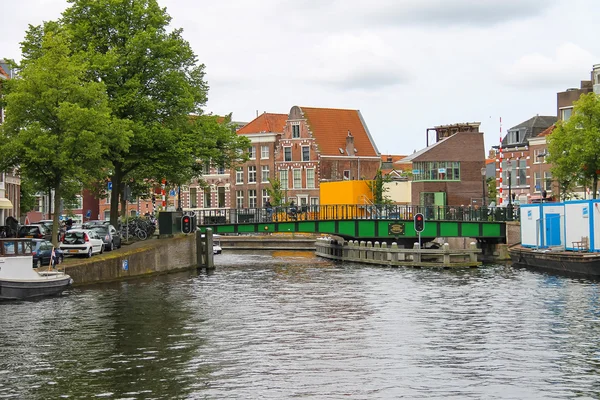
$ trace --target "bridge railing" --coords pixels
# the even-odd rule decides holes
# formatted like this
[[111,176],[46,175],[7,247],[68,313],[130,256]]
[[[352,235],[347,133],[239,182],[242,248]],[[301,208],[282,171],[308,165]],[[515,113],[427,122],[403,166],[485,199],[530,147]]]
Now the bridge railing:
[[398,205],[347,204],[349,205],[310,205],[290,207],[286,206],[267,208],[218,209],[202,210],[195,210],[199,225],[212,225],[256,223],[333,220],[373,220],[377,219],[396,220],[412,220],[417,213],[421,213],[425,216],[425,220],[450,221],[510,221],[518,218],[518,209],[495,207],[491,208],[485,207]]

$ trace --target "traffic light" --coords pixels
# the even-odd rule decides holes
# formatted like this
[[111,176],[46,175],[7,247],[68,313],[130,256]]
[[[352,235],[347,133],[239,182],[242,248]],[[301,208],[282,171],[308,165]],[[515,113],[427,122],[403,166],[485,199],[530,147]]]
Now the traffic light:
[[187,234],[192,232],[192,217],[188,215],[184,215],[181,220],[181,228],[182,232]]
[[424,229],[424,217],[422,213],[417,213],[414,217],[414,225],[415,231],[420,232],[422,232]]

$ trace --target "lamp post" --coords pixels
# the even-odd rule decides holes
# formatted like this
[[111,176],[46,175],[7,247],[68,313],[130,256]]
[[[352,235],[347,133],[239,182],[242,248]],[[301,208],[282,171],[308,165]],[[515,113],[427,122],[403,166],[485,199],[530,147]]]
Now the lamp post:
[[486,205],[486,169],[484,166],[482,169],[481,167],[482,183],[482,189],[483,201],[482,206],[485,207]]
[[508,205],[507,209],[508,215],[508,220],[512,220],[513,209],[512,200],[512,190],[511,192],[512,186],[511,187],[512,181],[512,162],[509,158],[507,167],[508,177]]
[[539,186],[540,196],[540,203],[543,204],[544,197],[542,193],[543,193],[543,182],[542,167],[543,159],[547,154],[544,149],[544,151],[538,154],[537,157],[539,161],[540,167],[540,182]]

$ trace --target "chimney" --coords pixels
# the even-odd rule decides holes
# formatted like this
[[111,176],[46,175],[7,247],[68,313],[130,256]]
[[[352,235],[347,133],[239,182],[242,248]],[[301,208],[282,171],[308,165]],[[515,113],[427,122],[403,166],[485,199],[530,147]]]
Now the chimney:
[[353,156],[355,155],[354,138],[351,134],[350,130],[348,130],[348,135],[346,138],[346,152],[348,156]]

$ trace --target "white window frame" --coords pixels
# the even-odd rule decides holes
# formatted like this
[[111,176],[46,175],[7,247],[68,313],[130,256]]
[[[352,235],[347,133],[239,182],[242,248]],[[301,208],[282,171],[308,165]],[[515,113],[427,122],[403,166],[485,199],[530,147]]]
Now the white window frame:
[[257,193],[256,189],[249,189],[248,192],[248,208],[257,208]]
[[350,172],[352,171],[348,170],[344,170],[343,173],[343,180],[350,180]]
[[[307,168],[306,171],[306,187],[310,189],[312,189],[316,187],[315,184],[315,168]],[[309,172],[310,170],[310,174]]]
[[[287,162],[291,162],[293,158],[292,151],[292,147],[290,146],[284,146],[284,161]],[[289,159],[287,158],[288,152],[289,150]]]
[[256,183],[256,166],[248,166],[248,183]]
[[[560,115],[561,120],[565,121],[565,122],[569,120],[572,115],[573,111],[573,107],[572,106],[570,107],[563,107],[559,109]],[[569,111],[569,115],[567,119],[565,119],[565,111]]]
[[261,166],[261,182],[266,183],[267,183],[270,177],[270,169],[268,165],[265,165]]
[[269,193],[267,189],[262,189],[262,205],[264,206],[269,199],[270,198]]
[[243,209],[244,207],[244,191],[242,190],[237,190],[236,193],[236,208],[239,209]]
[[248,150],[249,158],[251,160],[255,160],[256,158],[256,150],[255,146],[251,146]]
[[296,189],[301,189],[302,187],[302,171],[300,168],[297,168],[293,169],[293,188]]
[[[301,158],[302,156],[302,161],[307,162],[305,161],[310,161],[310,146],[301,146],[302,153]],[[305,160],[304,154],[304,150],[307,149],[307,153],[308,155],[306,159]]]
[[289,189],[289,174],[287,169],[284,169],[279,171],[279,179],[281,186],[282,189]]
[[243,184],[244,182],[244,174],[243,167],[238,167],[236,170],[236,185],[239,184]]
[[269,153],[269,146],[267,145],[262,145],[261,148],[261,159],[268,159],[270,158]]
[[[300,122],[293,122],[291,123],[292,127],[292,133],[291,135],[293,139],[295,139],[300,138],[301,134],[300,133]],[[296,132],[297,130],[297,134],[296,136]]]

